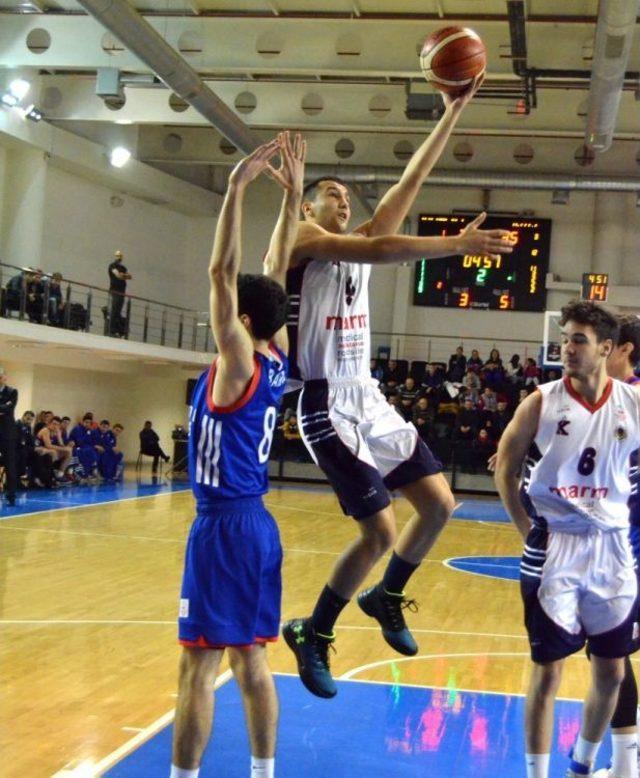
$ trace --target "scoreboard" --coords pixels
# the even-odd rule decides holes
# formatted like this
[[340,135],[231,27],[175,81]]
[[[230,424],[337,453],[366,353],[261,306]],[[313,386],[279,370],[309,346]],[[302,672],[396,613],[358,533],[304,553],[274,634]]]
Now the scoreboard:
[[[480,229],[503,229],[509,231],[515,239],[512,253],[502,255],[497,259],[479,255],[460,255],[416,262],[414,284],[414,305],[511,311],[544,311],[546,304],[546,276],[549,265],[551,220],[525,217],[514,218],[488,215]],[[456,235],[476,216],[420,214],[417,235],[424,236]]]

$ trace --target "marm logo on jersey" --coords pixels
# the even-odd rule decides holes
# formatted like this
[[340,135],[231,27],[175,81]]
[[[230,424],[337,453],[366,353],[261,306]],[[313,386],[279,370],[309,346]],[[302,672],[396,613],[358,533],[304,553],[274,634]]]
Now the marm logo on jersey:
[[558,426],[556,432],[557,435],[568,436],[569,434],[566,428],[567,428],[570,423],[570,420],[564,419],[559,421],[558,422]]
[[608,495],[609,491],[609,487],[597,487],[582,485],[572,485],[568,486],[550,486],[549,491],[554,494],[566,499],[578,498],[605,499]]
[[358,315],[343,316],[327,316],[325,322],[325,329],[330,330],[342,330],[365,329],[367,326],[367,314],[356,314]]

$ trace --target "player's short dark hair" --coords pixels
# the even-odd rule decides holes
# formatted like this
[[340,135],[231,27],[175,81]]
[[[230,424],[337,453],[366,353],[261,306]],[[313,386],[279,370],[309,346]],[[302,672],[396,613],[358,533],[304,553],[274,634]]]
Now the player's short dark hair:
[[617,345],[621,345],[625,343],[632,343],[634,348],[630,354],[629,359],[632,365],[635,366],[640,362],[640,318],[632,314],[626,315],[618,315],[617,318],[619,325],[619,331]]
[[324,182],[332,182],[337,183],[349,189],[349,185],[342,179],[336,176],[325,176],[313,180],[306,185],[303,189],[303,201],[311,201],[315,199],[318,193],[320,184]]
[[253,336],[259,340],[270,340],[276,332],[284,326],[286,320],[287,304],[287,297],[286,293],[279,283],[263,275],[249,274],[240,274],[237,281],[238,297],[238,313],[250,316]]
[[61,422],[61,418],[58,416],[54,415],[51,420],[52,422],[54,421]]
[[121,423],[117,423],[113,425],[113,429],[119,428],[119,429],[123,430],[124,428],[122,424]]
[[103,419],[102,421],[101,419],[100,425],[105,425],[103,424],[109,425],[109,421],[107,419]]
[[564,326],[570,321],[589,326],[595,331],[598,343],[610,339],[614,344],[618,344],[618,335],[619,327],[617,317],[601,306],[593,302],[575,300],[562,307],[561,311],[560,326]]
[[70,417],[66,416],[64,416],[60,419],[63,421],[71,421]]
[[82,419],[83,421],[88,420],[94,421],[93,420],[93,413],[89,412],[88,412],[86,413],[85,413]]

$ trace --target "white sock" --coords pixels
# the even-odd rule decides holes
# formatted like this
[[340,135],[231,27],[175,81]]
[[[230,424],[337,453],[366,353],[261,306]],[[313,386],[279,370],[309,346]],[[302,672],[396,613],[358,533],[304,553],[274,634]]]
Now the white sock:
[[527,778],[548,778],[548,772],[550,757],[550,753],[538,754],[532,754],[526,753],[525,758],[527,773]]
[[573,758],[576,762],[588,766],[594,765],[601,742],[595,743],[586,740],[579,734],[573,750]]
[[613,776],[622,776],[625,778],[638,778],[638,740],[636,734],[633,733],[629,734],[612,734],[612,763],[611,772]]
[[251,778],[274,778],[275,772],[275,758],[257,758],[253,756],[251,758]]
[[172,764],[171,769],[170,778],[198,778],[200,768],[190,769],[186,769],[180,768]]

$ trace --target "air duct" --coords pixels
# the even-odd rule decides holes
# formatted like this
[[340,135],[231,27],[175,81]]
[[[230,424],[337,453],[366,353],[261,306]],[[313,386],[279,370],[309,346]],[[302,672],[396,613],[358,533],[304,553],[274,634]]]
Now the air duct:
[[638,0],[600,0],[590,87],[585,136],[585,145],[599,152],[605,151],[611,146],[631,48],[638,9]]
[[126,0],[79,0],[80,5],[114,35],[136,56],[155,72],[158,77],[172,90],[191,105],[209,122],[232,143],[245,153],[252,151],[260,142],[251,131],[200,78],[196,71],[160,36],[158,32],[129,5]]
[[[456,171],[431,172],[424,186],[429,187],[469,187],[483,189],[543,190],[585,191],[640,192],[640,178],[571,177],[567,178],[541,174],[519,174],[497,173],[486,171],[460,172]],[[366,184],[396,184],[399,177],[399,171],[392,168],[377,168],[341,166],[306,165],[305,174],[308,180],[334,175],[347,183]]]

